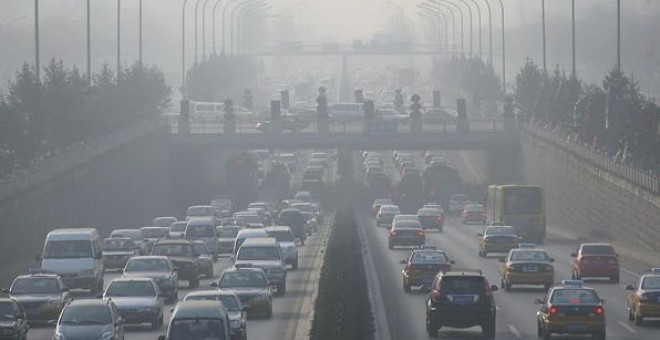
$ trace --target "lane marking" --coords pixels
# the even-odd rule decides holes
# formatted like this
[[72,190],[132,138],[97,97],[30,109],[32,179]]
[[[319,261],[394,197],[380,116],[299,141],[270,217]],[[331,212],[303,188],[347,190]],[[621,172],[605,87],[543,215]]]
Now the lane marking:
[[500,309],[500,308],[497,304],[495,307],[496,311],[499,311]]
[[637,330],[636,330],[630,326],[627,322],[619,320],[617,321],[619,324],[620,325],[629,332],[632,333],[637,333]]
[[515,326],[510,324],[508,327],[511,333],[517,338],[522,338],[522,336],[521,334]]

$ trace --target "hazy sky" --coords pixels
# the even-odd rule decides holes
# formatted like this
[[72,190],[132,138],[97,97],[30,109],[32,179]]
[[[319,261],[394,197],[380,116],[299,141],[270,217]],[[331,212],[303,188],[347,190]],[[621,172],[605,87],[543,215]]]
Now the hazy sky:
[[[418,40],[423,38],[423,21],[416,15],[418,0],[264,0],[272,4],[271,13],[278,16],[267,20],[270,41],[285,40],[314,39],[320,42],[350,42],[355,39],[368,40],[371,35],[383,29],[391,14],[402,11],[414,25]],[[84,69],[85,61],[85,0],[41,0],[41,57],[44,62],[51,58],[62,59],[68,65],[76,65]],[[181,11],[183,0],[144,0],[144,62],[159,64],[176,90],[180,81],[181,57]],[[0,0],[0,91],[23,60],[32,61],[34,53],[33,30],[33,0]],[[596,67],[598,73],[604,73],[613,63],[614,19],[615,0],[576,0],[578,20],[594,20],[592,24],[579,27],[580,67],[585,70]],[[503,0],[506,9],[510,71],[514,74],[527,56],[540,59],[540,0]],[[103,63],[116,64],[116,0],[92,0],[92,46],[93,68],[98,69]],[[570,0],[546,0],[548,19],[548,59],[551,64],[567,65],[570,55],[567,51],[570,8]],[[660,0],[622,0],[624,7],[624,37],[637,39],[636,46],[630,46],[632,39],[624,41],[625,52],[641,51],[656,43],[658,34],[640,34],[627,30],[629,25],[637,25],[645,20],[658,22],[656,15],[660,6]],[[137,59],[138,44],[137,40],[138,0],[122,0],[122,59],[127,63]],[[187,13],[187,62],[194,59],[194,5],[197,0],[188,0]],[[499,6],[497,0],[489,0],[493,6],[495,31],[496,59],[499,55]],[[208,0],[206,48],[208,53],[212,51],[211,9],[216,0]],[[586,56],[595,48],[600,52],[596,56],[603,59],[604,66],[593,66],[593,54]],[[198,57],[202,55],[201,6],[198,48]],[[220,16],[218,14],[217,47],[220,48]],[[486,11],[482,6],[485,26]],[[645,71],[633,70],[639,74]]]

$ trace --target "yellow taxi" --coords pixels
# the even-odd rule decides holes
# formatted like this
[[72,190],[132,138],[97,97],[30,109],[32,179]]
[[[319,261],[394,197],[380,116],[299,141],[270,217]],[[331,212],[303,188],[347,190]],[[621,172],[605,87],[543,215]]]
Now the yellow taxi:
[[434,281],[436,275],[440,272],[451,270],[451,266],[455,262],[450,260],[447,255],[443,250],[439,250],[434,246],[423,245],[421,249],[412,251],[407,260],[401,260],[401,264],[405,265],[402,271],[403,291],[410,292],[412,287],[420,287],[423,289],[428,289]]
[[515,228],[510,226],[496,226],[492,225],[486,227],[483,233],[477,234],[480,238],[479,247],[479,257],[487,257],[488,253],[508,253],[511,249],[518,248],[521,239],[517,236]]
[[534,249],[534,245],[521,244],[520,248],[510,250],[507,258],[500,258],[500,262],[504,263],[501,273],[501,287],[506,291],[510,291],[513,285],[542,285],[547,290],[554,284],[554,267],[553,265],[554,259],[549,257],[546,251],[541,249]]
[[593,339],[606,340],[606,320],[605,311],[603,306],[605,301],[600,299],[595,289],[584,287],[582,280],[564,280],[561,285],[553,287],[549,290],[545,298],[535,300],[541,307],[537,312],[537,330],[539,338],[547,340],[554,334],[591,335]]
[[629,320],[634,322],[638,325],[643,325],[645,318],[660,318],[660,268],[654,268],[649,272],[644,274],[639,280],[637,286],[627,285],[625,289],[635,291],[628,297],[629,316]]

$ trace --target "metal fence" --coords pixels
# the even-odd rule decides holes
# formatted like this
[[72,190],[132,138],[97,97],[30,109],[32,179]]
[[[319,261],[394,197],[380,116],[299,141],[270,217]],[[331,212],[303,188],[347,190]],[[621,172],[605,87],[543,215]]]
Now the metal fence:
[[0,178],[0,202],[6,199],[14,197],[19,193],[64,174],[83,165],[105,153],[135,139],[166,126],[167,122],[160,118],[148,120],[85,144],[79,144],[34,164],[24,169],[12,173],[4,178]]
[[595,151],[594,149],[577,144],[571,143],[556,134],[531,125],[524,125],[523,128],[527,133],[551,143],[560,148],[570,152],[579,158],[595,166],[599,171],[601,170],[625,180],[656,195],[660,195],[660,175],[647,173],[631,165],[620,163]]

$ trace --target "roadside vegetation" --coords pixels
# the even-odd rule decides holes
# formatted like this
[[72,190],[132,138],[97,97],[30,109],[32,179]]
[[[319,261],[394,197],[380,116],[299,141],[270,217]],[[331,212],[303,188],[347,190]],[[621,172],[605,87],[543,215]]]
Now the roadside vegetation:
[[233,90],[237,86],[241,86],[256,81],[258,73],[258,66],[255,60],[251,58],[243,56],[229,57],[219,56],[214,54],[210,58],[193,65],[188,73],[187,80],[187,90],[190,99],[194,101],[221,102],[228,98],[219,97],[224,93]]

